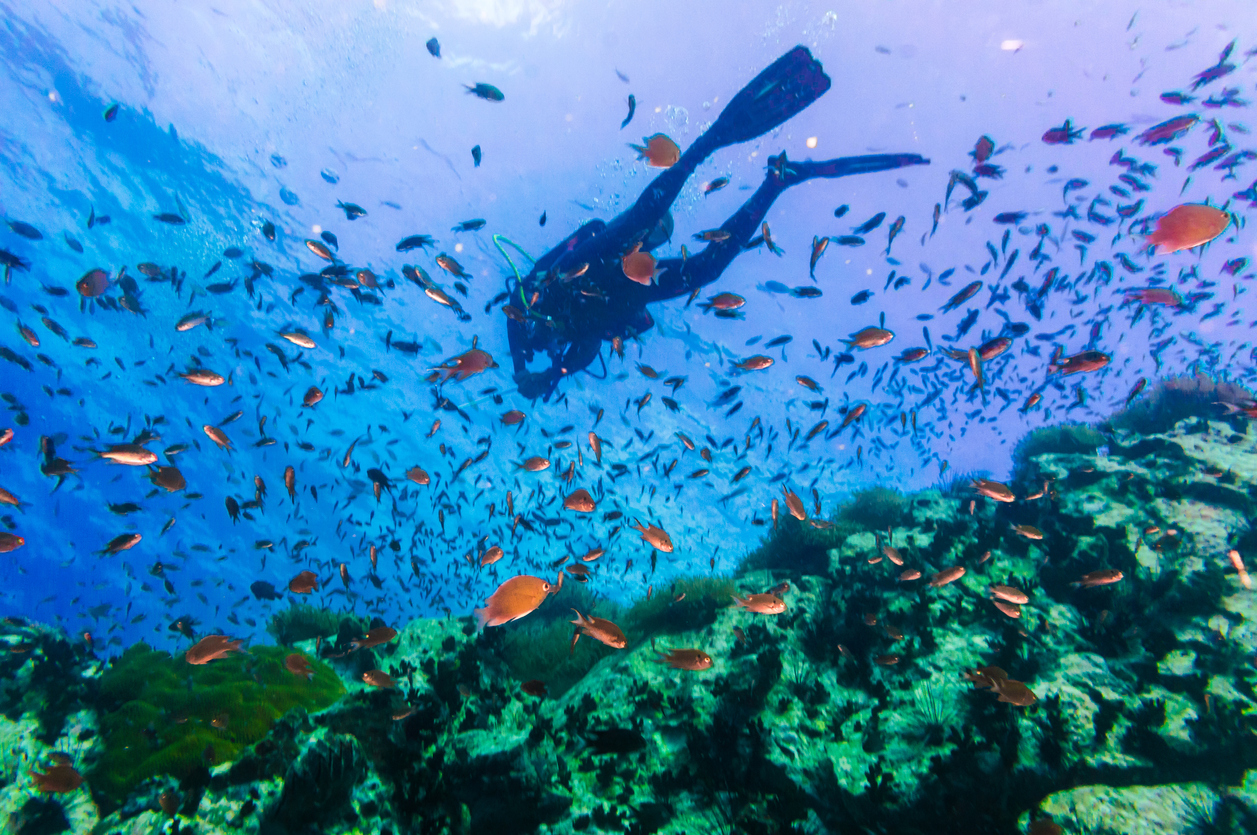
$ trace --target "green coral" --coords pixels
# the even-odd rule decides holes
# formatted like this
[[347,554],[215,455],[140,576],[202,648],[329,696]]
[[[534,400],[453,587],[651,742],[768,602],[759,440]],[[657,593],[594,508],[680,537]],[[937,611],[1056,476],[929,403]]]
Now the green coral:
[[336,673],[324,663],[310,659],[311,678],[292,674],[283,663],[288,651],[279,647],[262,646],[203,665],[193,665],[140,643],[129,648],[100,678],[101,731],[105,752],[88,776],[88,783],[108,807],[119,804],[136,784],[150,777],[166,773],[182,780],[200,766],[234,760],[244,747],[263,738],[277,719],[293,708],[316,710],[332,705],[346,690]]

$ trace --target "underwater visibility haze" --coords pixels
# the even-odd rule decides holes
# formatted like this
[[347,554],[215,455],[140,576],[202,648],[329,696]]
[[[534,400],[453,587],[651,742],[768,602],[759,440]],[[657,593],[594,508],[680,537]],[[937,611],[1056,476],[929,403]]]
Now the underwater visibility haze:
[[1246,225],[1257,206],[1257,28],[1248,2],[691,3],[549,0],[220,0],[0,2],[0,267],[0,640],[0,824],[13,833],[1036,833],[1257,833],[1257,605],[1248,568],[1257,558],[1256,244]]

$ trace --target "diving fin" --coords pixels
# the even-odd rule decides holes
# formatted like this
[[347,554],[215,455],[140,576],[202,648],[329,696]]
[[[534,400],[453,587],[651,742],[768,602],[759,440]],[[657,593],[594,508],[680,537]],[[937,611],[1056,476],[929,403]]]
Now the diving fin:
[[746,85],[729,103],[703,138],[712,144],[709,150],[750,140],[766,134],[806,108],[830,88],[831,81],[806,47],[798,46],[777,60]]

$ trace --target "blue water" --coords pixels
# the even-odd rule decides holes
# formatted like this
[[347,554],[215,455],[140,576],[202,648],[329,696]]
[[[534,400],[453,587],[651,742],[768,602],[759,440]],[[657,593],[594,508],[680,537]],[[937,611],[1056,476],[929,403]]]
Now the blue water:
[[[190,614],[203,630],[263,641],[266,617],[286,601],[258,600],[249,586],[264,580],[282,591],[298,570],[315,570],[324,584],[314,601],[399,623],[420,613],[468,614],[507,576],[551,573],[558,557],[607,546],[590,586],[600,595],[629,600],[683,572],[729,571],[758,541],[783,485],[830,511],[848,493],[871,484],[914,490],[972,471],[1007,476],[1015,441],[1037,425],[1099,419],[1121,405],[1137,380],[1200,372],[1253,382],[1251,268],[1235,260],[1257,258],[1245,221],[1256,205],[1252,159],[1189,167],[1221,142],[1237,154],[1251,148],[1256,39],[1245,1],[1179,5],[1054,3],[818,4],[475,2],[229,2],[0,4],[2,217],[36,226],[42,241],[0,227],[0,247],[31,263],[2,288],[0,343],[31,366],[0,362],[10,443],[0,449],[0,485],[23,501],[0,518],[26,545],[6,555],[2,610],[91,632],[98,643],[177,645],[172,619]],[[821,100],[767,136],[718,152],[690,179],[673,208],[675,235],[658,256],[699,249],[691,234],[718,226],[762,181],[766,159],[916,152],[931,165],[797,186],[779,198],[766,219],[784,255],[746,251],[702,297],[725,291],[745,296],[744,320],[719,319],[677,299],[651,308],[657,326],[615,358],[606,343],[595,373],[566,378],[548,403],[516,394],[500,301],[510,267],[492,242],[496,233],[536,258],[583,222],[625,210],[654,176],[627,145],[660,131],[688,148],[745,82],[797,43],[809,47],[834,82]],[[1235,224],[1204,250],[1152,257],[1140,242],[1155,217],[1181,203],[1206,201],[1234,212]],[[303,243],[334,232],[340,260],[394,282],[370,305],[333,286],[335,325],[325,333],[318,293],[297,278],[326,266]],[[143,470],[94,459],[95,452],[133,439],[150,424],[153,452],[189,443],[175,459],[188,488],[155,492]],[[402,277],[402,264],[418,264],[453,296],[453,279],[433,261],[438,251],[454,255],[470,274],[464,324]],[[116,277],[125,264],[144,312],[81,303],[74,282],[96,266]],[[932,232],[952,171],[975,172],[971,150],[987,135],[1003,177],[976,180],[990,195],[970,212],[959,184]],[[986,365],[983,394],[965,364],[945,357],[1007,331],[1010,322],[1027,326],[1006,353]],[[500,367],[437,389],[424,378],[475,341]],[[834,370],[841,339],[884,320],[895,339]],[[860,248],[831,245],[808,278],[813,236],[843,236],[881,211],[887,217]],[[663,526],[677,546],[649,576],[649,547],[623,526],[633,517]],[[1047,370],[1054,351],[1111,355],[1102,371],[1062,377]],[[1135,140],[1153,124],[1188,113],[1200,121],[1168,146]],[[1128,303],[1126,289],[1170,285],[1187,301],[1177,309]],[[833,438],[789,439],[828,418],[831,432],[856,403],[868,406],[862,421]],[[78,470],[61,483],[40,473],[42,436]],[[600,502],[591,519],[561,510],[559,497],[582,486]],[[1192,92],[1192,81],[1234,41],[1230,73]],[[199,389],[174,376],[202,363],[231,384]],[[264,504],[233,523],[224,504],[253,500],[255,475],[267,484]],[[220,451],[202,431],[240,410],[244,416],[222,426],[236,448]],[[181,286],[145,280],[141,262],[186,273]],[[394,244],[418,232],[436,237],[436,249],[399,254]],[[731,364],[758,352],[777,360],[769,369],[738,375]],[[132,531],[143,540],[120,555],[100,556],[107,542]],[[396,486],[376,502],[367,469],[380,468]],[[1083,134],[1069,145],[1042,141],[1067,120]],[[934,353],[911,366],[892,362],[905,348],[930,345]],[[214,325],[178,333],[175,322],[201,309]],[[677,431],[714,450],[710,466],[682,446]],[[948,313],[943,303],[975,279],[983,289]],[[277,334],[298,327],[317,344],[303,351]],[[476,82],[500,88],[501,103],[466,95]],[[515,466],[533,454],[553,459],[539,475]],[[505,494],[535,530],[511,529]],[[484,570],[473,564],[493,544],[507,557]],[[735,384],[742,409],[710,405]],[[1146,167],[1131,186],[1117,154]],[[434,477],[424,488],[404,480],[416,464]],[[327,395],[313,410],[299,403],[312,384]],[[336,201],[360,204],[368,215],[349,222]],[[605,446],[598,466],[585,436],[595,428]],[[1089,139],[1096,127],[1123,124],[1126,135]],[[282,486],[285,466],[297,472],[295,503]],[[901,215],[906,223],[887,255],[888,225]],[[500,423],[510,408],[528,414],[521,428]],[[270,266],[246,293],[251,260]],[[420,343],[415,355],[387,348],[386,340]],[[185,212],[186,225],[161,224],[153,215]],[[487,221],[479,232],[449,231],[473,217]],[[488,457],[452,478],[461,463],[488,448]],[[703,185],[723,176],[731,184],[704,197]],[[1173,90],[1196,97],[1185,105],[1161,100]],[[688,378],[674,395],[662,383],[668,375]],[[814,377],[822,393],[799,387],[795,375]],[[778,291],[818,286],[818,299]],[[121,516],[108,507],[130,501],[141,509]],[[582,453],[570,486],[559,476]],[[1144,201],[1130,220],[1115,208]],[[462,412],[436,409],[437,393]]]

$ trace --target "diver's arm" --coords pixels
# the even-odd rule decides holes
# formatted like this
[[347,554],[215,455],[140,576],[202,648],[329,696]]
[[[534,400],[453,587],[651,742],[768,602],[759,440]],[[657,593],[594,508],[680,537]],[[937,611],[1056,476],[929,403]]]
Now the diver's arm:
[[594,338],[581,340],[571,343],[547,370],[539,372],[529,372],[516,367],[515,380],[520,394],[531,399],[542,398],[548,399],[564,376],[569,376],[588,367],[599,355],[601,347],[601,339]]

